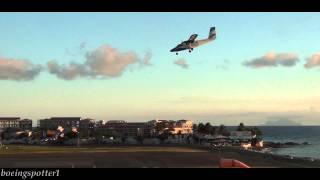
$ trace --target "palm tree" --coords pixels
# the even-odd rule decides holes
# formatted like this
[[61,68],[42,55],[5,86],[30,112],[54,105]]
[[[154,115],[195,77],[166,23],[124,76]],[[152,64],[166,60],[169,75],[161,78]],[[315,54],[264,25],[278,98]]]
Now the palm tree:
[[210,132],[212,128],[211,124],[210,123],[206,123],[204,127],[205,133],[206,134],[210,134]]
[[205,132],[204,128],[204,124],[203,123],[199,123],[197,129],[199,134],[200,133],[204,133]]
[[246,131],[247,129],[244,124],[244,123],[241,122],[238,127],[237,130],[238,131]]
[[218,133],[221,135],[225,135],[225,136],[229,135],[229,132],[228,132],[226,127],[224,125],[220,125],[218,129]]
[[259,136],[263,135],[262,131],[258,128],[256,126],[252,128],[251,131],[253,135],[255,135]]

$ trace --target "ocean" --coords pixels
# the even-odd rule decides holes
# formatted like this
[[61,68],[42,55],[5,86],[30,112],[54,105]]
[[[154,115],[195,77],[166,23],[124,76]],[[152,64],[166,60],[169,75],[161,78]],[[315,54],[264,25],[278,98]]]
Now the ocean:
[[320,159],[320,126],[258,126],[263,133],[263,137],[264,141],[268,141],[279,142],[283,143],[286,142],[293,142],[300,143],[307,142],[311,145],[301,145],[293,146],[285,148],[274,148],[270,151],[274,154],[283,155],[288,155],[296,157],[308,157],[313,158]]
[[[262,137],[264,141],[268,141],[284,143],[287,142],[295,142],[300,144],[302,143],[307,142],[311,145],[300,145],[292,146],[284,148],[272,148],[270,153],[281,155],[289,155],[295,157],[304,157],[320,159],[320,126],[257,126],[263,133]],[[228,129],[231,130],[235,130],[236,126],[229,126]]]

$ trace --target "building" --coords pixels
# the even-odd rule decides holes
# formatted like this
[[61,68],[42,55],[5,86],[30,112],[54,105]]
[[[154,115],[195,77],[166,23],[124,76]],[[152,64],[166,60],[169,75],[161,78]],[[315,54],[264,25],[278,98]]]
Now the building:
[[104,120],[97,120],[99,121],[95,121],[95,128],[98,128],[104,126],[105,122]]
[[92,119],[86,118],[88,119],[84,119],[80,121],[79,130],[81,138],[82,137],[90,137],[94,135],[95,125],[95,121],[96,120]]
[[96,124],[95,133],[96,134],[97,134],[100,136],[109,136],[124,137],[125,135],[125,126],[126,122],[122,120],[112,120],[110,121],[106,121],[108,122],[104,123],[101,121],[100,123]]
[[99,132],[100,134],[117,136],[120,137],[151,137],[154,127],[152,123],[140,122],[127,122],[123,120],[111,120],[109,121],[108,121],[102,126],[97,127],[96,132]]
[[5,130],[3,129],[10,128],[17,128],[23,130],[32,130],[32,120],[28,119],[22,119],[21,121],[20,117],[0,117],[0,129]]
[[13,128],[19,128],[19,125],[20,117],[0,117],[0,129]]
[[64,128],[69,128],[71,129],[73,127],[79,128],[80,126],[80,117],[52,117],[49,119],[43,119],[39,120],[39,128],[43,130],[55,130],[59,127],[57,126],[61,126]]
[[231,131],[230,133],[230,137],[231,139],[240,140],[249,140],[253,138],[252,133],[251,131]]
[[175,121],[173,120],[163,120],[155,119],[157,120],[152,120],[148,122],[147,121],[148,126],[152,129],[152,135],[158,136],[159,135],[163,134],[164,132],[173,131],[173,129],[175,125]]
[[144,125],[143,136],[146,137],[153,137],[157,135],[156,125],[156,121],[154,120],[153,120],[146,122]]
[[190,120],[179,120],[174,124],[173,131],[170,132],[173,134],[192,134],[193,132],[193,122]]
[[22,130],[32,130],[32,120],[28,119],[23,119],[19,121],[19,128]]
[[110,120],[105,124],[105,128],[110,132],[115,133],[121,136],[130,137],[144,136],[144,128],[146,123],[142,122],[128,122],[121,120]]
[[143,122],[128,122],[127,124],[126,122],[125,130],[126,136],[133,137],[142,137],[146,134],[144,134],[145,124],[147,123]]

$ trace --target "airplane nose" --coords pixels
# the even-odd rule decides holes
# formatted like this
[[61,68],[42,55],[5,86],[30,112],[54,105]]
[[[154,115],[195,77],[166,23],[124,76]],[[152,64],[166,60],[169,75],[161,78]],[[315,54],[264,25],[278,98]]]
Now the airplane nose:
[[173,52],[177,49],[175,48],[174,48],[169,51],[172,52]]

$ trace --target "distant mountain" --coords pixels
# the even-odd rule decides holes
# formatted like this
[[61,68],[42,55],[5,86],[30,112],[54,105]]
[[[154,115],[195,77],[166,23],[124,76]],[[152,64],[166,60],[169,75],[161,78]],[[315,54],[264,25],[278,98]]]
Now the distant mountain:
[[270,120],[266,122],[264,122],[266,123],[261,125],[265,126],[299,126],[303,125],[292,120],[286,119],[280,119],[278,120]]

